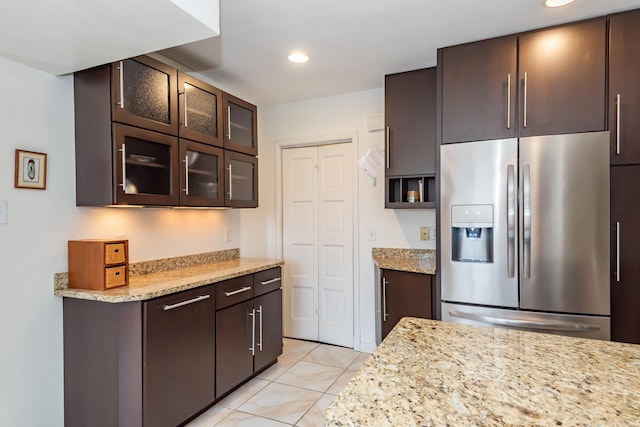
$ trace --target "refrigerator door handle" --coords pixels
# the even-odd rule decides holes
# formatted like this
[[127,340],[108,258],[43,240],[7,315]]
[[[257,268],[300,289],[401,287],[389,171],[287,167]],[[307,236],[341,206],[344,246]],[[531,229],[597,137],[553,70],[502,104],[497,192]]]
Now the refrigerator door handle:
[[530,278],[531,264],[531,188],[530,165],[526,164],[523,168],[523,259],[523,278]]
[[508,277],[513,278],[515,274],[515,255],[516,205],[515,166],[513,165],[508,165],[507,170],[507,257]]
[[484,315],[463,312],[455,310],[449,310],[449,316],[487,323],[500,326],[516,327],[532,329],[562,331],[592,331],[599,330],[601,326],[576,322],[558,321],[542,321],[528,320],[510,319]]

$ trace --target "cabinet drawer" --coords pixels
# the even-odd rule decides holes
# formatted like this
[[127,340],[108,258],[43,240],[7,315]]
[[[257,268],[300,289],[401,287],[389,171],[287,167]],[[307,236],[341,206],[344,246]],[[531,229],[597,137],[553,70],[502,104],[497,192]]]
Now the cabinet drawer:
[[219,309],[233,305],[253,298],[253,275],[247,275],[221,282],[216,285],[216,309]]
[[259,272],[254,274],[254,295],[257,296],[282,288],[281,269],[280,267],[272,268],[272,269]]
[[105,268],[105,289],[121,286],[126,285],[127,282],[126,277],[126,265],[114,267]]
[[115,243],[111,244],[105,244],[105,264],[108,265],[124,263],[126,259],[125,247],[125,243]]

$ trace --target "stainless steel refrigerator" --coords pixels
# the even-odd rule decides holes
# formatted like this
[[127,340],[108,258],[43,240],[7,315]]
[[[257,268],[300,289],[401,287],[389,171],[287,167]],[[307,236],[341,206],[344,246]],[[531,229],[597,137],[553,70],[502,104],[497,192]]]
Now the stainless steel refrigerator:
[[602,339],[610,339],[609,249],[609,132],[529,137],[442,145],[440,171],[441,282],[442,319],[446,321],[529,330]]

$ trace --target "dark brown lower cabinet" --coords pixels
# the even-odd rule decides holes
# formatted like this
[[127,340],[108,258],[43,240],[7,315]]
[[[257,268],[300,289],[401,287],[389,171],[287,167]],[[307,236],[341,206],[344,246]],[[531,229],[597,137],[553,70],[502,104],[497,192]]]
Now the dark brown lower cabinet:
[[381,272],[381,305],[382,315],[381,336],[383,340],[400,319],[407,316],[431,319],[434,313],[433,306],[433,297],[432,276],[424,274],[410,272],[382,269]]
[[147,426],[151,427],[174,426],[186,420],[214,401],[215,310],[213,286],[206,286],[142,302],[111,303],[67,298],[63,302],[64,336],[64,414],[66,427],[103,426]]
[[269,366],[274,363],[282,352],[283,347],[282,342],[282,290],[277,290],[255,298],[254,305],[256,312],[258,329],[257,344],[254,361],[254,371],[257,372]]
[[282,353],[282,291],[278,286],[276,290],[223,309],[218,310],[216,314],[216,323],[217,327],[216,342],[218,351],[216,361],[216,394],[218,399],[247,380],[254,374],[271,365],[277,361],[277,357]]
[[640,165],[631,165],[627,166],[611,166],[611,220],[612,224],[611,251],[611,337],[613,341],[617,341],[640,344],[640,311],[637,306],[640,299],[640,264],[637,259],[637,255],[640,251],[640,193],[636,189],[640,179]]
[[218,374],[216,378],[216,389],[218,397],[223,395],[251,376],[253,372],[253,354],[252,346],[254,322],[253,315],[253,300],[249,300],[217,311],[216,316],[217,327],[216,340],[218,351],[216,359],[216,370]]
[[214,320],[215,307],[213,285],[154,299],[143,303],[143,353],[145,362],[143,366],[143,425],[148,426],[175,426],[188,419],[215,400],[215,365],[211,362],[215,359]]
[[64,422],[66,427],[156,427],[180,425],[261,370],[276,362],[282,351],[282,309],[281,268],[271,269],[145,301],[111,303],[71,298],[63,298],[64,356]]

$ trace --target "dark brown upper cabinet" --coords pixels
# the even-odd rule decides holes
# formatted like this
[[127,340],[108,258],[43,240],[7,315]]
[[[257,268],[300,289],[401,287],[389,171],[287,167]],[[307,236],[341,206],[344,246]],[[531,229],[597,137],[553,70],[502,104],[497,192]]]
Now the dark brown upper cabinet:
[[186,206],[213,207],[224,206],[224,188],[223,184],[224,162],[223,149],[187,140],[181,138],[180,143],[180,206]]
[[605,130],[606,52],[606,18],[602,17],[561,26],[439,49],[439,59],[441,69],[442,143],[448,143],[553,134],[574,133]]
[[640,73],[640,20],[640,9],[610,16],[609,29],[609,129],[611,133],[611,147],[610,156],[611,164],[640,164],[640,142],[637,138],[640,134],[640,81],[637,77]]
[[146,56],[140,56],[130,59],[126,59],[104,66],[110,69],[110,82],[108,78],[103,84],[111,84],[111,114],[114,121],[172,135],[178,135],[177,70]]
[[436,136],[435,128],[436,116],[436,69],[433,67],[385,76],[385,104],[386,154],[385,176],[399,176],[435,174]]
[[507,138],[515,138],[517,129],[516,117],[517,71],[517,37],[513,35],[440,49],[438,61],[441,65],[442,81],[442,143],[448,143]]
[[224,150],[225,170],[225,206],[239,208],[253,208],[258,206],[258,162],[255,156]]
[[605,130],[606,50],[606,17],[593,19],[519,35],[519,136],[527,136],[587,132]]
[[224,121],[224,149],[231,150],[255,156],[257,155],[257,110],[256,106],[227,93],[223,93],[223,106],[226,117]]
[[178,72],[179,109],[180,117],[179,133],[180,137],[219,147],[223,147],[223,142],[221,126],[222,120],[222,92],[216,88],[182,72]]

